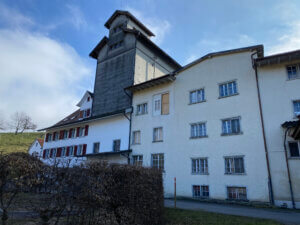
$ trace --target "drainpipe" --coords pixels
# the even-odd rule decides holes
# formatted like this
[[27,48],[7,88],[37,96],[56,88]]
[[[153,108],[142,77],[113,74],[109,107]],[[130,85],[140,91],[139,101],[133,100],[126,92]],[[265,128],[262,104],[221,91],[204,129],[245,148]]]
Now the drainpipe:
[[274,200],[272,182],[270,168],[269,157],[267,144],[266,140],[265,129],[264,120],[262,110],[261,98],[259,86],[258,75],[257,70],[257,66],[255,62],[253,57],[256,53],[257,56],[257,52],[254,52],[251,56],[252,61],[252,65],[255,71],[256,82],[258,98],[259,105],[259,109],[261,122],[262,130],[264,145],[265,152],[266,158],[267,167],[268,175],[269,196],[271,206],[272,205],[274,205]]
[[[131,110],[129,118],[128,117],[126,114],[126,113],[125,111],[124,115],[129,121],[129,135],[128,146],[128,150],[129,150],[131,146],[130,147],[131,136],[132,122],[132,118],[133,108],[131,105]],[[130,103],[132,106],[132,95],[128,94],[125,89],[124,91],[125,93],[130,99],[131,100]],[[127,161],[128,159],[128,164],[130,164],[130,157],[128,153]]]
[[296,209],[294,198],[293,189],[292,187],[292,183],[290,175],[289,163],[288,159],[287,150],[286,142],[287,134],[291,127],[288,127],[285,132],[284,143],[285,158],[286,162],[288,177],[290,190],[292,205],[293,205],[293,209]]

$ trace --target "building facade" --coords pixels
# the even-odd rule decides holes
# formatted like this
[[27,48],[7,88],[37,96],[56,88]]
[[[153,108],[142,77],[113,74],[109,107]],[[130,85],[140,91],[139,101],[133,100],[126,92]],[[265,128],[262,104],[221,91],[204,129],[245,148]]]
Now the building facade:
[[208,54],[183,67],[153,43],[150,39],[154,34],[131,14],[126,11],[116,11],[105,24],[109,32],[109,36],[102,39],[89,55],[97,61],[94,93],[86,92],[78,105],[78,110],[53,126],[46,128],[46,135],[43,150],[43,161],[50,163],[54,160],[68,160],[74,164],[89,160],[104,160],[114,163],[129,163],[141,166],[154,167],[163,170],[165,197],[172,197],[174,193],[174,177],[177,181],[177,195],[184,197],[237,201],[268,202],[281,206],[300,208],[300,176],[298,172],[300,168],[300,123],[297,117],[300,113],[300,51],[291,52],[264,57],[263,46],[259,45]]

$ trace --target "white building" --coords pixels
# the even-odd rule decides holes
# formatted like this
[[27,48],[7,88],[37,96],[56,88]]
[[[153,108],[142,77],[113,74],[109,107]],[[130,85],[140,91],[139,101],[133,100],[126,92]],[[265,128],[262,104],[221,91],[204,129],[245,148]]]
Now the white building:
[[174,192],[174,177],[177,181],[177,196],[193,198],[207,198],[231,201],[269,202],[276,205],[300,208],[300,150],[300,121],[296,118],[300,113],[300,51],[264,57],[262,45],[253,46],[208,54],[183,67],[153,43],[150,39],[154,34],[131,14],[125,11],[116,11],[105,24],[109,31],[109,37],[104,37],[89,55],[97,60],[97,64],[94,93],[86,92],[78,105],[79,109],[56,124],[47,128],[42,158],[49,163],[54,160],[69,160],[75,164],[87,160],[104,160],[115,163],[127,163],[163,169],[165,196],[172,197]]
[[28,154],[29,154],[36,157],[41,158],[43,153],[43,147],[44,139],[38,138],[31,144],[31,145],[28,150]]

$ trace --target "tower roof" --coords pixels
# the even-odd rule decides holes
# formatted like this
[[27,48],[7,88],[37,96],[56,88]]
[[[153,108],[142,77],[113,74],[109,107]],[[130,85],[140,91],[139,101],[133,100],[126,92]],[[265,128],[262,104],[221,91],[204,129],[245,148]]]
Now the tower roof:
[[116,10],[113,14],[107,21],[105,24],[105,27],[109,29],[112,23],[115,19],[117,17],[120,15],[124,15],[128,17],[134,22],[141,28],[150,36],[155,36],[148,28],[135,17],[128,11],[118,10]]

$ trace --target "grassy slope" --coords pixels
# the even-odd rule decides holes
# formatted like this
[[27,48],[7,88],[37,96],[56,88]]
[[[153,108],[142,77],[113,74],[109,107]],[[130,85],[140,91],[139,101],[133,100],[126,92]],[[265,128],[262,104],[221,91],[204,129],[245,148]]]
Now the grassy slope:
[[14,133],[0,133],[0,151],[3,151],[4,153],[19,152],[27,152],[28,149],[32,143],[36,138],[43,138],[44,133],[40,133],[34,132],[36,133],[27,133],[19,134],[15,135]]
[[281,224],[274,221],[261,219],[245,217],[226,215],[207,212],[201,211],[195,211],[176,209],[165,208],[165,215],[166,225],[209,225],[207,224],[216,225],[238,225],[242,224],[253,225],[278,225]]

